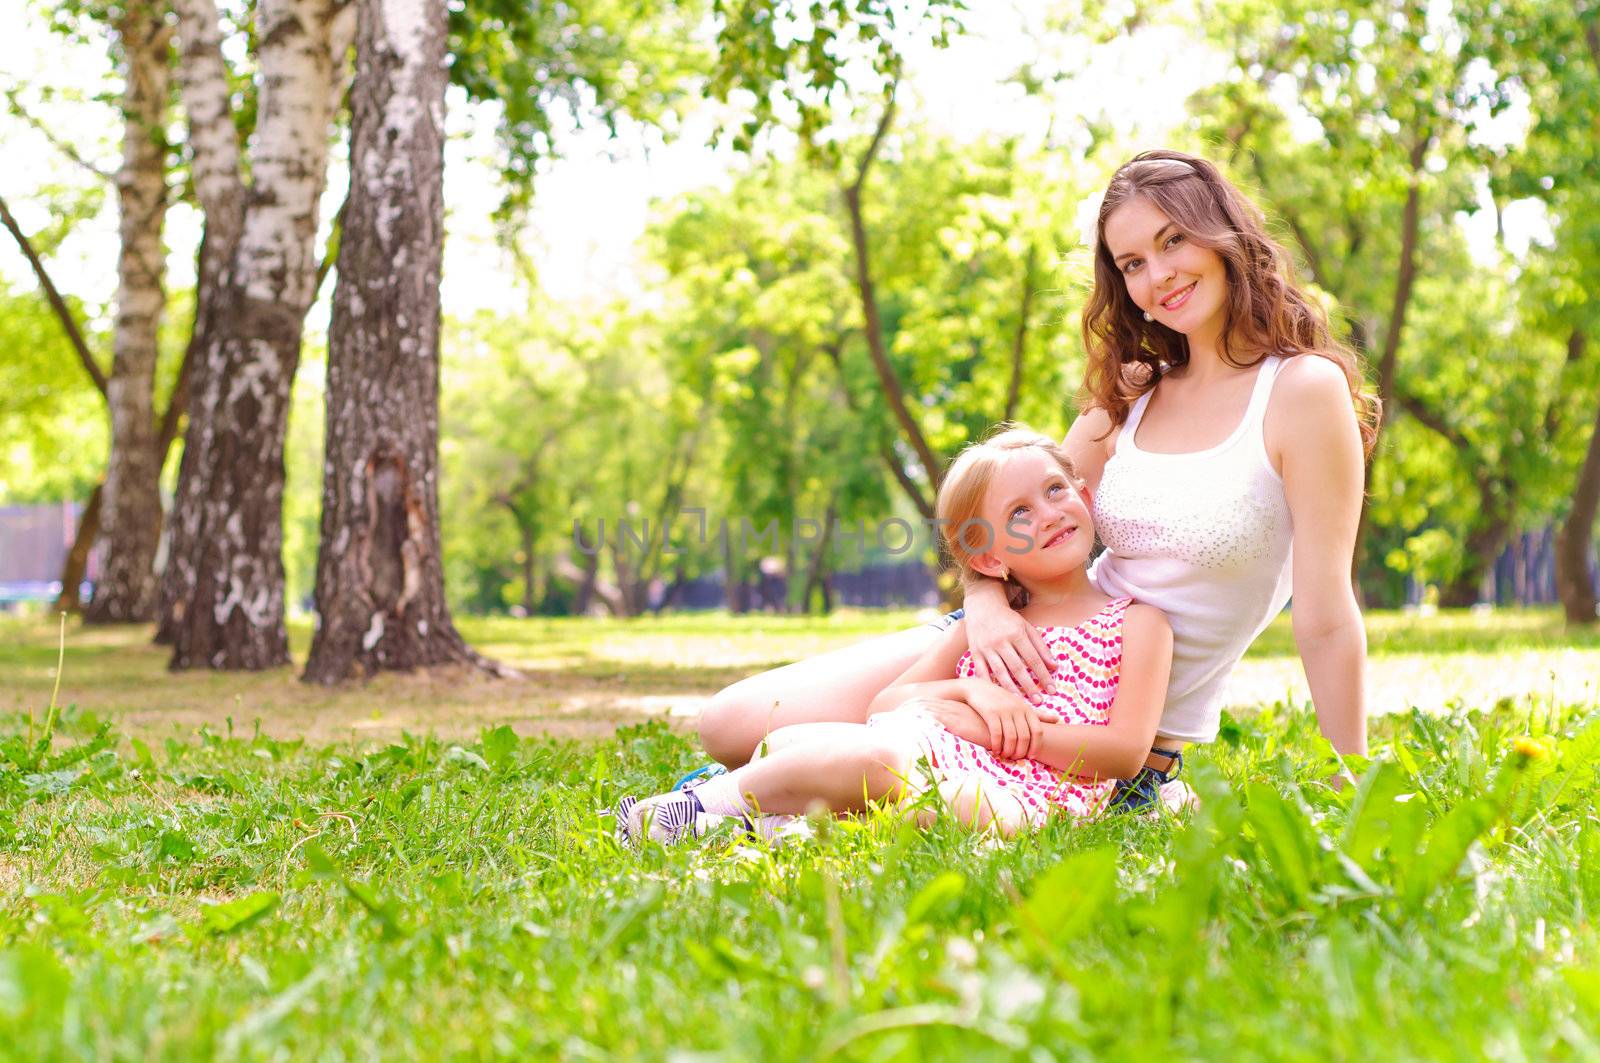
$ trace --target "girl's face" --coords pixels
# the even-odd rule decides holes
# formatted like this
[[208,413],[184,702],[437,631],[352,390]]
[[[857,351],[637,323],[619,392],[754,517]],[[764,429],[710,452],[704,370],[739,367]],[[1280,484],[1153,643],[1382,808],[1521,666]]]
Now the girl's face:
[[1162,210],[1143,196],[1134,196],[1111,212],[1104,224],[1104,239],[1135,305],[1155,321],[1192,339],[1220,337],[1227,302],[1228,286],[1223,260],[1216,252],[1193,243]]
[[984,496],[983,516],[995,533],[993,547],[973,559],[974,567],[988,575],[998,576],[1002,567],[1023,580],[1055,577],[1085,566],[1094,540],[1092,520],[1084,495],[1050,455],[1033,447],[1011,453],[995,474]]

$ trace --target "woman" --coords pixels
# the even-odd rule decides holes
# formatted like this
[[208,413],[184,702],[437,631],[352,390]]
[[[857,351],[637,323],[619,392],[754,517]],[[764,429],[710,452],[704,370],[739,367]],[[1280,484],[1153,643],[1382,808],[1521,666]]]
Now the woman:
[[[1137,155],[1114,174],[1098,210],[1094,240],[1095,282],[1082,319],[1088,358],[1082,410],[1063,444],[1092,495],[1095,520],[1106,548],[1089,573],[1098,591],[1151,604],[1169,617],[1174,640],[1171,680],[1154,746],[1133,789],[1147,800],[1177,770],[1185,744],[1215,738],[1225,680],[1243,652],[1294,592],[1293,630],[1322,732],[1340,753],[1365,754],[1364,631],[1349,576],[1363,494],[1363,458],[1375,434],[1377,403],[1362,391],[1353,355],[1330,336],[1326,318],[1294,283],[1286,253],[1267,235],[1261,213],[1207,161],[1164,149]],[[745,679],[716,695],[702,716],[699,729],[709,754],[731,767],[746,762],[768,730],[800,722],[864,720],[871,700],[938,637],[925,628],[887,636]],[[979,673],[1020,698],[1036,699],[1052,659],[1035,630],[1011,606],[1007,587],[984,577],[968,587],[963,620]]]

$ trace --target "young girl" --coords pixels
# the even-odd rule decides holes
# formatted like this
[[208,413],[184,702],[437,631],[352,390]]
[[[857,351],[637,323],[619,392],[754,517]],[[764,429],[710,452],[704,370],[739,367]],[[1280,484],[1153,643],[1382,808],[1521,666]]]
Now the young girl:
[[[960,622],[943,632],[938,642],[873,700],[866,724],[825,722],[788,725],[768,735],[762,754],[741,769],[641,801],[626,797],[616,810],[618,834],[631,845],[648,838],[668,843],[699,834],[703,816],[796,815],[819,802],[837,813],[860,811],[871,802],[893,802],[931,790],[962,823],[1008,836],[1058,813],[1086,817],[1107,805],[1118,779],[1135,775],[1147,756],[1161,714],[1171,656],[1171,634],[1163,613],[1125,597],[1109,598],[1090,585],[1085,566],[1095,537],[1087,502],[1065,451],[1046,436],[1014,427],[965,450],[953,465],[939,493],[937,509],[950,551],[965,576],[978,572],[1004,582],[1027,601],[1020,614],[1038,629],[1056,665],[1052,681],[1033,702],[977,677]],[[1080,770],[1085,761],[1104,766],[1099,773]]]

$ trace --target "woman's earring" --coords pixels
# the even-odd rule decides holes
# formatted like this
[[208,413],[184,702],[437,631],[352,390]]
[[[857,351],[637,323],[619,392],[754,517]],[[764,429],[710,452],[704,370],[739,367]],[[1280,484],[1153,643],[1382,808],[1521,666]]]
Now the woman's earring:
[[1144,320],[1147,322],[1152,322],[1153,318],[1151,314],[1146,310],[1142,315]]

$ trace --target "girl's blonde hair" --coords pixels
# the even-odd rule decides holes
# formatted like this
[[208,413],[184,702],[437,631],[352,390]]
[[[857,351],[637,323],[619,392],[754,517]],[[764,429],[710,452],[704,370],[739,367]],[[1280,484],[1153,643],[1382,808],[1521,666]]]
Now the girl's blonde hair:
[[[982,575],[972,568],[974,556],[997,549],[1005,540],[1007,529],[992,527],[982,514],[983,501],[998,469],[1015,452],[1037,448],[1056,463],[1074,486],[1080,485],[1073,463],[1059,443],[1047,435],[1017,423],[1002,423],[986,439],[969,445],[958,455],[945,476],[936,501],[936,513],[948,551],[962,581],[969,585]],[[1008,586],[1014,593],[1022,588],[1008,578]]]

